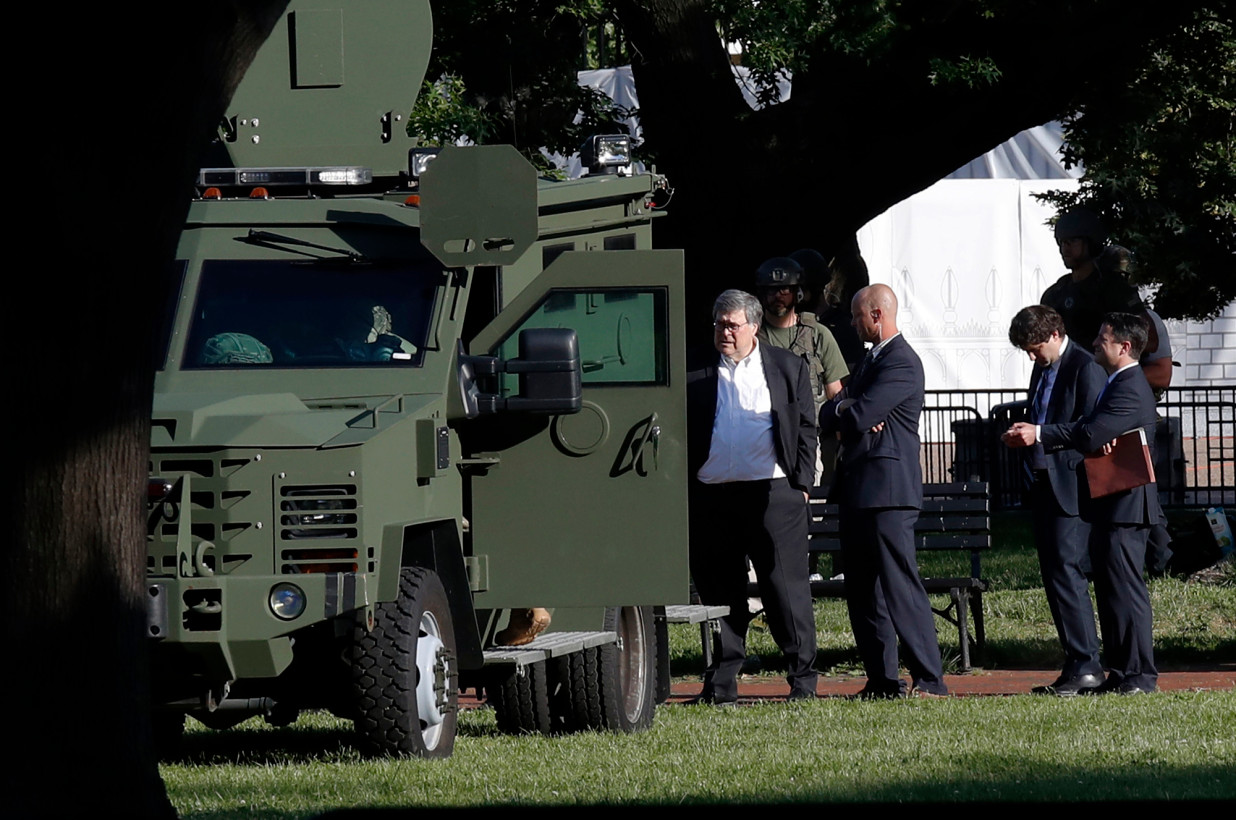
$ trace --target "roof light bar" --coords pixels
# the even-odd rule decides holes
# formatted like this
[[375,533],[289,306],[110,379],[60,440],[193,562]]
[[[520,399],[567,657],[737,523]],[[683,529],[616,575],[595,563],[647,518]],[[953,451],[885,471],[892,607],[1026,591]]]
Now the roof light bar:
[[367,185],[373,183],[373,174],[371,168],[356,166],[321,166],[313,167],[229,168],[208,168],[200,170],[197,180],[198,186],[248,186]]

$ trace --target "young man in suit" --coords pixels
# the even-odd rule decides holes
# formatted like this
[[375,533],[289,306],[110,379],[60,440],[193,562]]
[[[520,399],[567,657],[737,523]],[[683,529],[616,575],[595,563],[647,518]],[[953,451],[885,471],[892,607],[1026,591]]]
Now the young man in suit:
[[[1156,689],[1157,673],[1153,659],[1151,606],[1142,574],[1149,528],[1159,520],[1161,512],[1154,482],[1092,500],[1087,487],[1082,488],[1083,515],[1092,522],[1091,555],[1108,678],[1094,693],[1138,694]],[[1078,422],[1037,425],[1017,422],[1006,434],[1006,440],[1016,446],[1030,446],[1040,441],[1048,452],[1066,446],[1084,454],[1099,451],[1123,433],[1141,427],[1151,445],[1156,421],[1154,395],[1137,360],[1147,341],[1146,325],[1140,315],[1111,312],[1105,316],[1094,345],[1095,360],[1110,374],[1093,410]]]
[[875,284],[858,291],[851,302],[852,322],[862,340],[874,345],[856,369],[846,387],[820,410],[820,427],[825,434],[839,433],[841,444],[832,499],[841,505],[841,533],[847,601],[851,624],[868,679],[860,698],[894,698],[906,692],[898,667],[898,638],[912,679],[911,695],[940,696],[947,694],[932,611],[917,568],[913,528],[923,501],[918,427],[925,387],[922,363],[897,328],[897,297],[887,285]]
[[[1033,530],[1046,596],[1065,658],[1061,674],[1053,683],[1033,688],[1033,693],[1073,696],[1101,686],[1104,672],[1099,661],[1099,644],[1086,573],[1090,525],[1080,517],[1078,487],[1083,455],[1075,450],[1061,447],[1048,452],[1038,443],[1025,449],[1024,473],[1033,510]],[[1067,336],[1060,315],[1052,308],[1036,305],[1022,309],[1012,320],[1008,337],[1014,346],[1025,351],[1034,363],[1030,381],[1029,422],[1037,425],[1076,422],[1092,410],[1107,375],[1088,352]]]
[[792,353],[757,341],[756,334],[764,314],[758,299],[740,290],[722,292],[714,306],[714,349],[693,352],[688,361],[687,390],[691,573],[703,604],[729,605],[731,614],[721,619],[717,644],[699,701],[724,706],[737,702],[737,676],[745,657],[745,636],[751,616],[747,604],[747,557],[755,570],[769,627],[786,660],[790,701],[815,697],[816,634],[808,572],[808,494],[814,480],[817,439],[812,392],[806,362]]

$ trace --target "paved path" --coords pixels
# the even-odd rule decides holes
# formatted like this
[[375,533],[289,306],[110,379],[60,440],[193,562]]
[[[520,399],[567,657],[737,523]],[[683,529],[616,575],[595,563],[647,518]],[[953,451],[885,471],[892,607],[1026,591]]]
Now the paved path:
[[[956,696],[1003,696],[1028,693],[1034,686],[1052,682],[1058,673],[1052,670],[980,670],[968,675],[946,675],[946,681],[952,694]],[[1163,691],[1236,690],[1236,662],[1215,664],[1211,667],[1160,672],[1159,687]],[[739,682],[739,704],[751,704],[782,701],[789,688],[782,678],[768,676],[743,676]],[[841,698],[855,695],[866,681],[863,677],[820,677],[817,689],[818,696],[828,698]],[[702,684],[696,680],[673,683],[669,703],[681,703],[699,695]],[[473,689],[461,693],[459,703],[462,708],[475,708],[481,705]]]
[[[991,670],[965,675],[946,675],[946,682],[952,694],[960,696],[981,696],[1008,695],[1028,693],[1032,687],[1052,682],[1059,672],[1052,670]],[[1160,673],[1159,688],[1163,691],[1236,689],[1236,663],[1221,663],[1205,669],[1174,670]],[[754,703],[782,700],[789,687],[781,678],[744,676],[739,682],[739,703]],[[822,677],[817,686],[817,694],[822,697],[846,697],[856,694],[865,682],[863,677]],[[670,702],[682,702],[699,694],[702,685],[697,682],[683,682],[673,684]]]

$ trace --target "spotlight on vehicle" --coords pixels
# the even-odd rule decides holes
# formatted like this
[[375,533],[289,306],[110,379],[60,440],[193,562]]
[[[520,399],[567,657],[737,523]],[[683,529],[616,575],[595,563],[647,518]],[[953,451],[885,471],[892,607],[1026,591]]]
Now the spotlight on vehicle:
[[621,169],[631,164],[631,138],[626,135],[594,135],[584,142],[580,150],[582,164],[588,168],[590,174],[619,174]]
[[408,165],[410,178],[414,180],[418,180],[424,172],[426,168],[432,160],[436,158],[441,149],[438,147],[419,147],[409,149]]

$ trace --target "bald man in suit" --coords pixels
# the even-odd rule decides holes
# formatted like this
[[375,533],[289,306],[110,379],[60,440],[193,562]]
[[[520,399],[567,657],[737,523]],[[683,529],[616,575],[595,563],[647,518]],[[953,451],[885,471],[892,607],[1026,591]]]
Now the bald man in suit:
[[851,624],[868,679],[860,698],[891,698],[907,694],[898,666],[898,640],[913,682],[908,693],[918,696],[947,695],[933,615],[916,564],[914,526],[923,502],[918,427],[925,385],[921,361],[897,328],[897,300],[890,287],[878,284],[861,289],[851,301],[852,322],[862,340],[873,345],[841,393],[821,408],[820,431],[839,434],[841,445],[831,500],[839,503],[847,603]]

